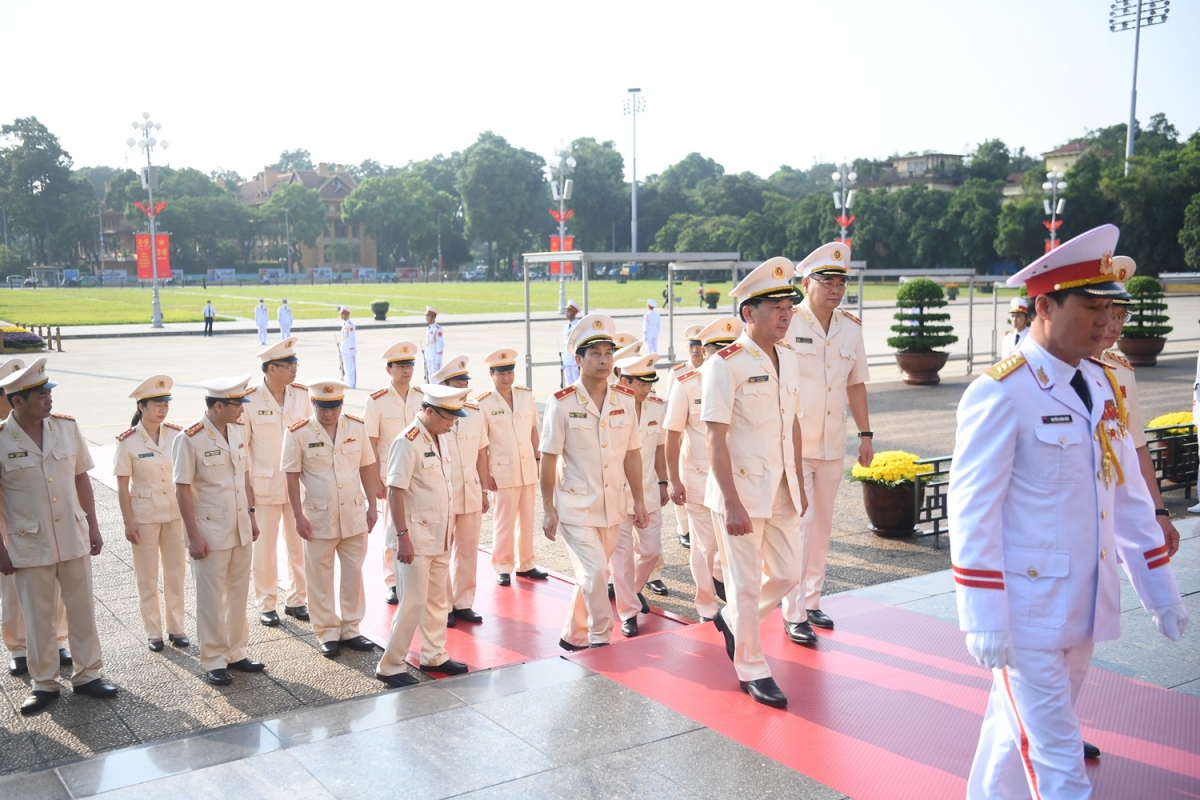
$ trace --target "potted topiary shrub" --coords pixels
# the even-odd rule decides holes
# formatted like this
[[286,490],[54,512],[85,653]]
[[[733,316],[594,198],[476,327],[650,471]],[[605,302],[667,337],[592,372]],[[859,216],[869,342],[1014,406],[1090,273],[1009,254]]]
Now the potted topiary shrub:
[[719,291],[715,290],[709,290],[704,293],[704,299],[705,303],[709,309],[716,309],[721,296]]
[[1152,366],[1156,364],[1158,355],[1164,348],[1167,334],[1173,329],[1165,323],[1170,319],[1165,312],[1168,307],[1163,301],[1164,293],[1161,285],[1154,277],[1137,275],[1125,283],[1126,291],[1132,296],[1134,304],[1131,308],[1131,317],[1122,330],[1117,346],[1134,366]]
[[940,382],[939,371],[948,359],[948,353],[937,349],[957,342],[957,337],[953,335],[948,313],[929,309],[941,309],[947,305],[942,288],[935,282],[927,278],[916,278],[902,285],[897,294],[897,312],[893,315],[897,323],[890,328],[898,335],[888,338],[888,345],[896,350],[896,360],[903,373],[904,382],[913,385],[932,385]]
[[374,315],[374,319],[381,321],[386,320],[386,316],[390,306],[389,302],[385,300],[373,301],[370,307]]
[[956,301],[959,291],[959,287],[957,283],[951,282],[945,285],[945,290],[946,296],[949,301]]

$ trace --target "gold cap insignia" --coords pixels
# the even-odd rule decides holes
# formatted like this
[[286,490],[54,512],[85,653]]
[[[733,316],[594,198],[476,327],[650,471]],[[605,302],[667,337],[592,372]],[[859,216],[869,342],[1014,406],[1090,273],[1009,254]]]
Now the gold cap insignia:
[[723,326],[723,330],[726,332],[731,332],[732,330],[732,323],[728,322],[726,322]]
[[156,388],[164,388],[165,384],[164,380],[160,380],[156,382]]
[[332,394],[334,391],[334,387],[330,386],[326,386],[321,390],[325,394]]
[[465,368],[466,364],[465,360],[460,360],[459,364],[460,368]]
[[1100,263],[1100,274],[1105,275],[1111,275],[1114,273],[1113,258],[1111,251],[1107,251],[1101,256]]
[[835,249],[832,253],[832,259],[836,261],[840,260],[842,256],[841,251]]
[[784,269],[780,266],[776,266],[773,271],[773,278],[777,279],[781,279],[784,275]]
[[592,326],[594,330],[602,330],[604,327],[603,320],[597,319],[593,321]]

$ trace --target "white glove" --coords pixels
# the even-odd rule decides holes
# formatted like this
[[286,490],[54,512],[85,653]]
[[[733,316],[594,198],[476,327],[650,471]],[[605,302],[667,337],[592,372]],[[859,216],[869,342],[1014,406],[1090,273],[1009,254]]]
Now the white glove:
[[1012,647],[1008,630],[996,631],[968,632],[966,636],[966,646],[971,654],[981,666],[990,669],[1000,669],[1005,667],[1010,660]]
[[1173,604],[1153,610],[1154,621],[1160,634],[1173,641],[1179,641],[1187,626],[1189,619],[1188,615],[1181,604]]

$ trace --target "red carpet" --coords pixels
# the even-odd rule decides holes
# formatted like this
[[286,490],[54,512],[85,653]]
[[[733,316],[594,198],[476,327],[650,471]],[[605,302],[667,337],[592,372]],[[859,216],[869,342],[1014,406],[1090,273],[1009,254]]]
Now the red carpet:
[[[845,595],[826,598],[822,607],[838,621],[836,632],[820,631],[816,648],[797,647],[784,637],[778,610],[764,625],[764,646],[776,679],[791,701],[784,712],[756,704],[740,691],[721,636],[712,625],[695,625],[629,641],[622,646],[575,653],[567,657],[857,800],[956,800],[963,797],[990,685],[990,674],[975,665],[963,646],[963,634],[950,624],[891,606]],[[1085,738],[1103,750],[1102,759],[1087,766],[1097,798],[1200,798],[1200,700],[1092,668],[1079,700]]]

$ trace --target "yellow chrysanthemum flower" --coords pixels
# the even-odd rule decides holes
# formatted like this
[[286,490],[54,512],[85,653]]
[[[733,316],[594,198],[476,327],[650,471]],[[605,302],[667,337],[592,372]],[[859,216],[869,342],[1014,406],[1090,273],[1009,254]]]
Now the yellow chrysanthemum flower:
[[932,473],[932,464],[915,464],[919,457],[913,454],[902,451],[884,451],[876,454],[869,468],[855,464],[851,471],[851,480],[882,485],[890,487],[913,482],[918,474]]

